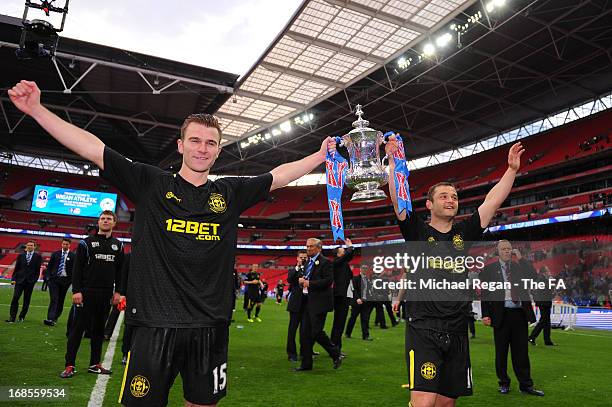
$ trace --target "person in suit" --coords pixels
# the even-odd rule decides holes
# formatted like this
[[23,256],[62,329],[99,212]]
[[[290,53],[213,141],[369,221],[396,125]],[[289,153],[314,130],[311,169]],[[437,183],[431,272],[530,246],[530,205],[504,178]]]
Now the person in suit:
[[[487,265],[480,274],[479,279],[484,282],[503,283],[505,287],[492,291],[482,290],[482,320],[484,325],[493,327],[494,332],[496,373],[499,381],[499,392],[504,395],[510,392],[510,379],[507,373],[507,365],[508,351],[510,346],[513,369],[518,380],[521,392],[537,396],[543,396],[544,392],[535,388],[530,373],[530,363],[528,353],[528,324],[536,321],[528,291],[523,287],[522,279],[532,279],[536,277],[535,271],[530,263],[523,259],[519,250],[513,248],[511,243],[506,240],[499,240],[497,247],[497,253],[500,260]],[[511,261],[514,255],[517,261]]]
[[367,267],[363,265],[359,274],[353,277],[352,282],[352,293],[351,314],[346,327],[346,337],[351,339],[352,332],[358,316],[360,319],[362,335],[362,339],[368,341],[372,340],[369,335],[369,321],[370,313],[369,304],[366,300],[365,289],[367,282],[367,280],[365,272]]
[[47,267],[46,273],[49,289],[50,301],[47,314],[47,318],[43,322],[45,325],[54,326],[62,313],[66,294],[71,284],[72,276],[73,263],[75,255],[70,249],[71,240],[67,238],[63,238],[61,244],[61,249],[52,254]]
[[551,321],[550,317],[551,313],[553,296],[554,294],[552,290],[548,288],[550,274],[548,268],[545,266],[540,269],[539,278],[540,282],[545,282],[545,288],[537,291],[533,292],[535,302],[540,310],[540,319],[532,331],[529,337],[529,341],[532,345],[536,345],[535,340],[543,330],[544,342],[546,346],[555,346],[551,339]]
[[469,312],[467,316],[468,324],[468,328],[471,335],[470,337],[471,339],[475,339],[475,332],[476,334],[475,327],[475,319],[477,314],[473,311],[472,301],[469,304]]
[[302,302],[303,295],[302,288],[299,284],[299,278],[303,277],[305,272],[305,268],[308,262],[308,256],[306,250],[298,250],[296,266],[288,270],[287,281],[289,284],[287,310],[290,316],[289,321],[286,349],[289,361],[296,362],[298,359],[296,343],[296,334],[302,318],[303,313]]
[[14,284],[14,292],[10,308],[10,315],[6,322],[13,323],[16,321],[17,313],[19,306],[19,301],[22,295],[24,296],[23,304],[18,321],[23,323],[29,308],[32,293],[35,285],[40,275],[40,271],[42,263],[42,256],[35,252],[36,244],[33,240],[26,242],[25,253],[20,254],[17,258],[11,284]]
[[330,340],[335,344],[341,352],[342,346],[342,339],[348,315],[349,301],[347,294],[348,287],[353,275],[349,263],[352,260],[354,253],[351,240],[347,237],[345,241],[347,248],[339,247],[334,250],[335,257],[332,262],[333,266],[333,280],[334,308],[334,316]]
[[[379,326],[382,329],[389,329],[386,323],[386,319],[384,314],[386,309],[387,314],[389,317],[392,327],[394,327],[399,324],[396,319],[393,311],[392,304],[390,298],[390,292],[388,297],[386,296],[382,298],[380,289],[376,296],[379,297],[376,301],[372,301],[369,308],[370,313],[375,309],[375,325]],[[390,276],[384,274],[380,276],[380,279],[388,281]]]
[[339,349],[333,344],[324,330],[327,313],[333,310],[333,291],[332,287],[333,279],[332,262],[321,255],[322,243],[319,239],[311,238],[306,241],[306,250],[309,257],[303,276],[297,280],[303,294],[301,308],[303,312],[300,329],[300,350],[302,359],[301,366],[294,370],[299,371],[313,370],[313,352],[312,347],[315,342],[319,343],[327,352],[332,359],[334,369],[340,368],[342,360]]

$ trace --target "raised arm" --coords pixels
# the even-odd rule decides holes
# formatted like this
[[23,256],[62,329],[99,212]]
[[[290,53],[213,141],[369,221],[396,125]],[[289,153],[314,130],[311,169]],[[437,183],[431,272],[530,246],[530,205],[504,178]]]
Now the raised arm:
[[394,176],[395,166],[395,162],[393,158],[393,154],[399,149],[399,145],[394,135],[389,137],[388,141],[385,146],[385,152],[389,159],[389,183],[388,181],[390,198],[392,202],[395,213],[398,220],[403,221],[405,220],[407,215],[405,210],[400,214],[398,209],[397,194],[395,184]]
[[302,159],[281,165],[270,171],[273,177],[272,185],[270,189],[271,191],[285,186],[291,182],[309,173],[319,165],[324,162],[328,148],[331,150],[335,149],[335,142],[328,136],[322,143],[320,149],[316,152]]
[[35,82],[22,80],[8,91],[8,95],[15,106],[25,114],[30,116],[53,137],[60,143],[83,158],[94,163],[98,168],[103,169],[103,164],[104,143],[94,135],[67,122],[56,115],[40,104],[40,98],[41,92]]
[[520,142],[516,142],[510,149],[508,156],[508,168],[502,177],[494,187],[489,192],[486,196],[484,201],[478,209],[481,221],[481,227],[486,228],[491,220],[508,196],[512,188],[517,172],[520,167],[520,159],[525,150]]

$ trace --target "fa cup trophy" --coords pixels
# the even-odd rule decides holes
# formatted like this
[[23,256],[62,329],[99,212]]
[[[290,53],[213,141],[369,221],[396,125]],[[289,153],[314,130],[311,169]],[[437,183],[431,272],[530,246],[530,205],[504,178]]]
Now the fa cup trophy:
[[345,146],[348,150],[350,157],[349,167],[346,174],[346,183],[350,189],[356,190],[351,199],[352,202],[372,202],[385,199],[387,194],[379,188],[388,182],[388,174],[386,168],[383,163],[386,157],[381,160],[380,153],[380,147],[384,142],[384,138],[382,132],[369,128],[369,121],[362,118],[363,113],[361,105],[357,105],[356,110],[357,120],[352,123],[354,129],[342,137],[341,145]]

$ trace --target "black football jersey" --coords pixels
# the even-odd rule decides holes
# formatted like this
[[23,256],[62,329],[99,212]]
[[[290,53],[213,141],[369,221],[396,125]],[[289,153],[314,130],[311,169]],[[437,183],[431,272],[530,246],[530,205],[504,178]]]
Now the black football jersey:
[[136,206],[132,240],[132,251],[128,284],[129,297],[126,318],[127,324],[156,327],[207,327],[228,324],[232,306],[234,282],[233,276],[239,216],[242,212],[266,197],[271,186],[273,176],[269,173],[253,178],[231,177],[222,178],[215,181],[209,180],[203,185],[197,187],[186,181],[180,176],[153,166],[133,162],[107,147],[104,152],[104,169],[100,174],[129,198]]

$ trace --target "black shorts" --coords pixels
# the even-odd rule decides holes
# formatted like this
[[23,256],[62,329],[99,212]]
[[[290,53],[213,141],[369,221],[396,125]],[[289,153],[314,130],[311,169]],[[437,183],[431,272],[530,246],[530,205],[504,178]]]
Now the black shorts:
[[247,301],[249,301],[253,304],[248,304],[247,307],[251,307],[258,303],[261,303],[261,296],[259,291],[255,292],[251,292],[247,291]]
[[168,393],[178,373],[182,376],[184,399],[195,404],[214,404],[226,395],[227,385],[227,360],[229,327],[191,328],[152,328],[139,326],[134,328],[131,345],[120,391],[119,402],[127,406],[166,406],[168,402]]
[[450,333],[427,329],[416,328],[408,322],[406,332],[406,355],[408,370],[408,381],[410,390],[421,391],[435,393],[454,399],[459,397],[472,395],[472,373],[469,354],[469,342],[466,334]]

